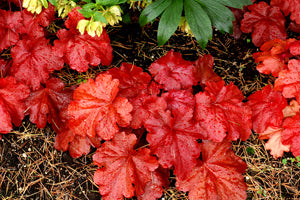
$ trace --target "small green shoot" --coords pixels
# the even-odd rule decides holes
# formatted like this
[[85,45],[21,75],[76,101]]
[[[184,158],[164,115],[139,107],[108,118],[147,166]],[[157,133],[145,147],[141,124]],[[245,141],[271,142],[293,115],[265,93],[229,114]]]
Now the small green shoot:
[[88,82],[87,81],[87,80],[82,78],[81,75],[78,75],[77,83],[79,84],[84,83]]
[[259,194],[261,194],[266,197],[266,192],[260,185],[260,189],[256,192]]
[[287,163],[287,159],[282,159],[282,162],[285,166]]
[[249,155],[254,155],[254,148],[250,147],[247,147],[246,150]]

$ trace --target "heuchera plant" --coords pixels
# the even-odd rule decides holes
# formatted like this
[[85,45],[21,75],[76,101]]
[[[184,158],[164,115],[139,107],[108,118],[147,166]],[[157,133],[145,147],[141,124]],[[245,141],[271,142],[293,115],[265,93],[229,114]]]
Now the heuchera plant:
[[278,39],[265,42],[261,47],[262,52],[254,53],[253,56],[259,64],[257,67],[259,71],[265,74],[271,74],[276,77],[273,89],[269,84],[261,90],[249,96],[247,104],[252,108],[252,112],[253,130],[258,133],[261,139],[269,139],[265,145],[266,149],[271,150],[271,154],[274,158],[283,157],[283,152],[287,152],[291,151],[295,157],[300,155],[299,146],[300,148],[299,121],[299,116],[300,106],[299,108],[300,92],[300,69],[299,50],[300,44],[298,40],[294,39],[283,40]]
[[[300,2],[297,0],[271,0],[269,5],[263,1],[256,3],[252,5],[244,6],[244,10],[239,10],[232,8],[235,17],[234,26],[234,34],[235,38],[239,38],[243,33],[251,33],[252,41],[255,46],[259,47],[266,42],[277,39],[285,40],[287,36],[287,29],[300,33],[300,19],[299,15],[300,7]],[[254,2],[256,0],[251,0]],[[289,22],[289,24],[286,23]]]
[[[44,26],[54,20],[52,11],[42,10],[40,16],[50,21],[44,24],[41,19],[26,11],[20,12],[0,11],[4,20],[0,22],[0,34],[6,41],[1,44],[1,51],[12,46],[12,63],[1,59],[0,98],[0,133],[5,134],[12,130],[12,124],[19,127],[25,115],[29,115],[30,121],[42,128],[49,122],[56,134],[54,147],[58,150],[69,151],[70,155],[75,158],[90,153],[91,146],[98,149],[93,157],[94,163],[99,167],[95,173],[94,180],[103,199],[121,199],[135,196],[139,199],[154,199],[162,196],[163,189],[169,186],[170,169],[176,177],[176,185],[178,189],[189,193],[189,199],[226,199],[231,198],[246,199],[246,186],[242,174],[246,169],[246,165],[230,148],[230,141],[245,140],[250,136],[252,127],[252,112],[250,106],[244,102],[244,97],[239,89],[231,83],[227,85],[213,70],[213,56],[205,55],[194,61],[185,61],[179,53],[171,51],[150,65],[148,74],[142,68],[124,62],[119,69],[114,68],[100,74],[94,79],[90,79],[76,87],[66,88],[60,79],[56,78],[52,72],[61,69],[66,64],[77,71],[84,72],[91,66],[110,65],[112,58],[112,49],[108,35],[104,30],[101,36],[92,37],[86,33],[82,35],[76,28],[79,20],[84,18],[75,7],[64,24],[65,28],[57,32],[53,44],[46,38],[48,34]],[[294,141],[289,136],[296,124],[292,124],[297,117],[291,118],[283,124],[285,141]],[[198,94],[193,90],[193,86],[203,88]],[[296,148],[291,142],[291,150]],[[8,37],[11,31],[14,38]]]

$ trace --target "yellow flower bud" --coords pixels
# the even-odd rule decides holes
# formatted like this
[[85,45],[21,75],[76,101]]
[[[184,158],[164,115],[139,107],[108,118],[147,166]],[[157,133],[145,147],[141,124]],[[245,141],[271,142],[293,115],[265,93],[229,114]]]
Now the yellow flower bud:
[[122,19],[121,15],[122,11],[120,7],[121,6],[116,5],[109,8],[109,9],[104,12],[104,16],[109,24],[113,26],[114,25],[118,23],[118,22],[122,20]]
[[86,26],[86,30],[89,35],[93,37],[95,36],[95,31],[92,30],[92,25],[91,27],[92,23],[90,23]]
[[79,21],[77,25],[77,28],[81,34],[82,36],[84,33],[85,29],[90,22],[91,21],[83,19]]
[[48,8],[48,2],[45,0],[24,0],[22,6],[28,10],[29,12],[34,13],[40,14],[42,10],[43,7]]
[[75,2],[68,0],[58,0],[57,3],[57,8],[56,8],[58,11],[58,16],[64,18],[68,15],[68,13],[72,11],[72,9],[76,7],[77,6]]
[[121,16],[122,11],[120,7],[121,6],[116,5],[111,7],[107,10],[116,16]]
[[97,36],[100,37],[103,31],[103,27],[107,26],[105,25],[107,24],[98,21],[97,22],[93,22],[91,26],[92,26],[92,30],[96,32]]
[[21,5],[25,8],[28,8],[30,1],[31,0],[24,0],[23,3],[23,5]]

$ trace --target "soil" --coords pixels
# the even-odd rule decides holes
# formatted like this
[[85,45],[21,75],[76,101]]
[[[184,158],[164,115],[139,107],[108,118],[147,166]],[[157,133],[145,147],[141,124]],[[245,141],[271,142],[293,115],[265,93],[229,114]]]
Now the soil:
[[[11,134],[2,135],[0,143],[0,199],[62,199],[66,200],[73,199],[85,199],[92,200],[101,199],[97,187],[93,182],[93,174],[97,168],[92,162],[93,149],[90,154],[77,159],[71,158],[68,152],[59,152],[53,148],[55,134],[49,125],[44,129],[37,129],[35,125],[29,122],[29,118],[26,116],[21,127],[15,127]],[[259,50],[250,42],[251,38],[249,35],[244,35],[236,41],[230,34],[222,34],[215,29],[213,39],[209,42],[205,50],[201,49],[195,39],[177,31],[163,47],[158,47],[156,38],[158,20],[151,25],[147,25],[142,28],[136,23],[124,24],[108,28],[108,32],[112,42],[114,60],[110,67],[119,67],[122,62],[130,62],[147,70],[151,63],[167,53],[171,49],[182,54],[185,60],[196,60],[200,55],[211,54],[215,61],[214,71],[228,83],[232,82],[239,87],[246,97],[268,84],[273,84],[274,77],[260,74],[256,69],[256,65],[251,54]],[[232,148],[237,155],[241,157],[248,165],[247,171],[244,175],[248,188],[248,199],[300,199],[299,187],[300,189],[299,176],[300,169],[297,162],[292,162],[293,155],[286,153],[282,159],[276,160],[264,149],[264,141],[259,140],[254,132],[251,137],[245,142],[240,141],[232,143]],[[100,66],[83,73],[78,73],[66,68],[56,73],[68,86],[79,83],[82,79],[94,78],[98,72],[109,69]],[[174,186],[174,177],[171,177],[172,187],[166,189],[162,199],[188,199],[187,194],[176,190]],[[287,158],[287,164],[283,164],[282,160]]]

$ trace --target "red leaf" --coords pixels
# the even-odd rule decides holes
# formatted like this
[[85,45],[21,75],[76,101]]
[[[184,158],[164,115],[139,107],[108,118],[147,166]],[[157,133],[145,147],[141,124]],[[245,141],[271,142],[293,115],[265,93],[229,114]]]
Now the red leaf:
[[[73,158],[77,158],[82,156],[83,155],[87,155],[90,151],[91,144],[92,145],[94,146],[89,137],[85,136],[81,137],[83,136],[76,135],[72,141],[70,142],[69,149],[70,156]],[[94,140],[98,140],[99,144],[102,138],[96,137],[95,136]]]
[[29,96],[30,92],[30,91],[27,86],[21,83],[19,83],[12,77],[7,77],[5,78],[0,78],[0,125],[1,123],[0,129],[0,133],[7,133],[11,131],[12,127],[12,123],[16,126],[20,126],[22,121],[24,117],[25,105],[24,100]]
[[291,44],[290,45],[289,49],[291,54],[295,56],[300,55],[300,41],[296,41]]
[[283,109],[287,106],[287,102],[280,92],[273,91],[273,90],[270,85],[269,85],[265,87],[260,91],[258,91],[248,97],[248,100],[247,105],[251,106],[252,112],[252,116],[253,130],[258,133],[263,133],[267,128],[268,127],[280,127],[282,123],[283,117]]
[[55,138],[55,142],[54,145],[55,149],[60,150],[67,151],[69,147],[69,143],[73,141],[75,137],[75,133],[66,126],[67,127],[62,128],[57,134]]
[[167,188],[169,185],[169,170],[160,167],[153,172],[152,173],[152,178],[150,182],[148,182],[145,188],[145,193],[139,196],[138,195],[138,200],[154,200],[158,199],[162,196],[164,191],[163,188],[163,187]]
[[245,33],[252,33],[252,41],[255,46],[261,46],[265,42],[274,39],[280,39],[284,40],[287,36],[285,29],[285,19],[282,13],[278,7],[273,7],[269,6],[266,2],[259,2],[258,4],[254,4],[246,7],[251,11],[244,14],[244,18],[241,22],[241,30]]
[[122,97],[130,99],[135,97],[139,95],[141,93],[147,93],[147,90],[149,83],[150,85],[151,77],[148,73],[142,71],[144,70],[143,69],[132,64],[124,63],[122,63],[120,67],[121,68],[113,68],[107,71],[106,74],[111,74],[114,79],[118,79],[120,82],[119,89],[120,87],[119,95]]
[[67,151],[69,148],[69,152],[72,158],[77,158],[83,155],[87,155],[90,151],[90,146],[92,146],[98,148],[101,146],[101,140],[102,140],[99,136],[93,137],[95,138],[90,138],[87,136],[82,136],[76,135],[73,131],[68,128],[68,123],[66,123],[64,127],[61,129],[59,131],[55,138],[55,142],[54,145],[55,149],[60,150]]
[[75,34],[79,32],[77,28],[78,22],[83,19],[85,19],[85,18],[82,14],[78,12],[78,9],[82,9],[79,7],[75,7],[77,8],[73,8],[71,12],[68,13],[68,17],[69,17],[65,22],[66,29],[67,27],[71,32]]
[[267,143],[264,144],[266,150],[271,150],[270,153],[276,160],[278,157],[282,157],[284,152],[289,152],[290,150],[290,145],[283,145],[282,142],[282,133],[283,129],[281,128],[277,128],[268,127],[265,131],[259,134],[259,138],[262,139],[269,139]]
[[196,160],[200,154],[199,143],[195,140],[205,138],[202,134],[201,130],[198,126],[194,124],[192,120],[193,116],[193,110],[187,109],[186,108],[185,112],[179,113],[173,117],[172,118],[170,110],[164,111],[157,111],[151,115],[147,121],[145,121],[145,126],[148,132],[147,136],[147,140],[150,145],[150,149],[158,156],[160,165],[165,168],[170,168],[173,166],[175,166],[174,174],[179,177],[182,178],[186,177],[191,171],[196,164]]
[[37,23],[44,27],[49,26],[51,22],[53,22],[55,19],[55,8],[50,2],[47,9],[44,8],[41,13],[35,16],[34,19]]
[[24,10],[22,11],[23,23],[22,21],[23,27],[23,31],[21,37],[22,39],[33,40],[37,38],[44,38],[45,34],[44,29],[38,22],[38,20],[35,20],[35,15],[34,15],[30,12],[26,10]]
[[300,24],[300,14],[299,16],[300,8],[300,2],[297,0],[272,0],[270,5],[279,6],[286,16],[290,14],[290,19],[295,21],[298,24]]
[[29,108],[27,113],[30,114],[30,121],[36,124],[38,128],[44,128],[47,122],[52,124],[53,129],[57,131],[62,128],[63,128],[64,124],[63,120],[60,115],[61,109],[66,109],[70,102],[72,97],[73,90],[69,89],[64,90],[65,84],[58,78],[51,78],[46,83],[46,87],[31,93],[30,97],[26,101],[26,106]]
[[213,57],[210,55],[208,54],[198,58],[200,59],[198,59],[195,63],[194,70],[194,74],[195,80],[194,85],[197,85],[199,81],[202,86],[206,84],[206,82],[211,81],[216,81],[214,82],[220,81],[223,79],[219,76],[213,71],[214,61]]
[[149,69],[150,72],[154,78],[158,83],[162,84],[165,90],[171,90],[190,89],[194,82],[195,81],[193,77],[193,62],[187,61],[183,59],[180,53],[175,52],[171,50],[164,56],[152,63]]
[[104,28],[100,37],[97,36],[93,37],[87,34],[81,35],[77,29],[77,25],[80,20],[86,18],[77,11],[79,7],[75,8],[68,14],[69,18],[65,23],[65,26],[70,30],[62,29],[57,32],[57,36],[59,40],[54,41],[54,47],[57,54],[64,59],[65,63],[69,64],[71,68],[80,72],[85,72],[89,67],[89,65],[96,66],[100,64],[107,66],[111,64],[112,60],[112,48],[110,45],[110,39]]
[[19,36],[20,28],[22,25],[21,23],[23,19],[21,13],[22,12],[14,12],[2,10],[0,8],[0,39],[1,37],[0,44],[0,52],[4,49],[6,49],[13,45],[15,45],[19,39]]
[[289,25],[289,29],[294,32],[299,33],[300,33],[300,24],[298,24],[294,21],[291,21]]
[[295,157],[300,156],[300,115],[298,114],[291,118],[287,118],[283,121],[283,125],[281,126],[285,129],[282,132],[282,143],[285,145],[290,145],[291,147],[291,151]]
[[[32,90],[36,90],[40,88],[40,83],[46,83],[49,77],[49,73],[55,70],[60,70],[64,64],[62,59],[54,55],[52,48],[52,46],[48,44],[48,40],[44,38],[37,38],[39,39],[27,40],[21,40],[12,48],[11,53],[13,59],[13,63],[9,74],[13,76],[18,80],[28,85]],[[34,76],[31,75],[34,74]]]
[[274,91],[281,91],[284,97],[287,98],[291,98],[296,97],[298,102],[299,102],[300,98],[300,60],[297,60],[293,59],[288,62],[288,70],[284,70],[279,73],[279,77],[276,80],[274,86]]
[[202,200],[233,199],[246,199],[247,196],[246,191],[247,186],[242,175],[246,171],[247,167],[246,163],[242,161],[242,159],[236,156],[230,148],[231,144],[227,141],[220,143],[215,143],[211,141],[204,141],[201,145],[202,161],[199,160],[197,166],[193,170],[189,177],[183,180],[177,179],[176,185],[179,190],[185,191],[189,191],[189,200],[197,200],[204,199]]
[[151,115],[153,113],[157,110],[165,110],[167,107],[167,102],[163,99],[165,98],[158,97],[155,95],[149,96],[151,95],[146,94],[142,94],[137,97],[131,101],[131,102],[133,106],[132,116],[131,127],[135,129],[140,128],[142,127],[144,123]]
[[174,111],[179,112],[183,114],[188,110],[194,110],[195,102],[194,97],[192,93],[186,90],[175,90],[165,93],[163,93],[162,96],[165,100],[167,103],[167,109],[173,112]]
[[195,118],[204,129],[205,134],[207,135],[207,139],[212,140],[216,142],[221,142],[226,136],[226,132],[228,132],[227,139],[230,140],[236,140],[240,138],[245,141],[251,134],[252,123],[251,122],[251,111],[250,107],[246,106],[242,101],[244,97],[240,90],[232,83],[230,85],[224,86],[225,82],[221,81],[219,82],[208,82],[204,92],[201,92],[195,95],[196,101]]
[[70,117],[70,123],[69,125],[76,135],[95,137],[96,134],[105,140],[109,140],[113,138],[115,134],[119,131],[117,123],[121,126],[128,126],[131,120],[130,112],[132,111],[132,106],[127,99],[117,96],[119,89],[118,90],[119,81],[108,75],[101,74],[96,77],[95,81],[90,79],[85,83],[81,84],[73,93],[73,101],[69,104],[68,110]]
[[113,140],[105,142],[97,151],[93,158],[95,164],[103,168],[98,168],[94,175],[94,181],[99,187],[99,191],[104,200],[108,199],[121,200],[123,199],[123,194],[127,199],[135,195],[134,191],[138,195],[142,195],[145,191],[146,184],[151,181],[151,175],[154,170],[158,168],[158,163],[156,158],[150,155],[150,150],[145,148],[140,149],[136,151],[133,149],[137,139],[134,134],[127,135],[123,132],[117,134]]
[[286,17],[290,12],[290,8],[289,8],[291,4],[290,5],[290,0],[271,0],[270,5],[272,6],[276,6],[280,7],[280,8],[284,13]]
[[100,64],[107,66],[111,64],[112,60],[112,48],[110,45],[110,40],[105,30],[104,30],[100,37],[97,36],[93,37],[85,33],[83,36],[79,33],[74,33],[65,29],[60,29],[57,33],[59,40],[54,41],[54,48],[58,56],[63,57],[65,63],[69,64],[71,68],[80,72],[84,72],[88,70],[89,65],[96,66]]
[[233,24],[233,35],[235,39],[239,39],[243,33],[242,32],[240,28],[241,24],[240,25],[242,18],[243,20],[243,18],[245,11],[244,9],[230,8],[234,15],[235,19],[236,20],[232,22]]
[[293,55],[289,52],[290,45],[291,46],[297,40],[293,39],[284,40],[278,39],[274,39],[276,40],[271,40],[263,44],[260,48],[260,50],[264,52],[259,52],[253,53],[253,59],[254,57],[256,63],[261,63],[257,66],[257,70],[261,73],[268,74],[272,73],[273,76],[278,77],[278,73],[283,70],[288,68],[286,64]]

